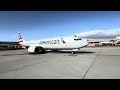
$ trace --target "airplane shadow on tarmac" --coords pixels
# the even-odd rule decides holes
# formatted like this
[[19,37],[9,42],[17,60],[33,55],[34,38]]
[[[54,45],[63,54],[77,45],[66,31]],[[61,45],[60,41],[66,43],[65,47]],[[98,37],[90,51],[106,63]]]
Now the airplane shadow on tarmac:
[[[20,53],[16,54],[4,54],[0,56],[8,56],[21,55],[33,55],[46,54],[50,53],[57,54],[62,54],[60,53],[65,54],[70,54],[71,56],[72,54],[71,51],[46,51],[45,53],[39,52],[41,53],[31,53],[33,54],[28,53],[24,53],[18,54]],[[84,51],[75,51],[75,54],[73,54],[73,55],[83,54],[91,54],[96,52]]]
[[[66,53],[71,54],[71,51],[48,51],[44,53],[58,53],[56,54],[61,53]],[[89,54],[94,53],[96,52],[84,51],[75,51],[75,54]]]

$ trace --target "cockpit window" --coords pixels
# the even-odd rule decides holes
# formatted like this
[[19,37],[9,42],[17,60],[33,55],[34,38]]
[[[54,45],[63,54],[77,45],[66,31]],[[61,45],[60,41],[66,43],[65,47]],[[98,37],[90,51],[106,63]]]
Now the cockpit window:
[[73,39],[76,41],[83,40],[81,39]]

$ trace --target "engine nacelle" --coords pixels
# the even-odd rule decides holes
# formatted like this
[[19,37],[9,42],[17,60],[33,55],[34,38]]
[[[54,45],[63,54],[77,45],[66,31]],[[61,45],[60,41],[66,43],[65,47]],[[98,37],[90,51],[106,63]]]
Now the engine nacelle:
[[44,47],[36,46],[31,45],[28,49],[28,52],[33,53],[37,53],[44,52],[46,51],[42,48]]

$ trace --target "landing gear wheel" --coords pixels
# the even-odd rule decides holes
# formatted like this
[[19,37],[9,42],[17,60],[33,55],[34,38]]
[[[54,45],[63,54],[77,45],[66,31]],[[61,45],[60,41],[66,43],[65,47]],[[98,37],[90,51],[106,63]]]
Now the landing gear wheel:
[[75,52],[73,51],[70,53],[75,54]]
[[31,55],[34,54],[30,52],[29,54]]

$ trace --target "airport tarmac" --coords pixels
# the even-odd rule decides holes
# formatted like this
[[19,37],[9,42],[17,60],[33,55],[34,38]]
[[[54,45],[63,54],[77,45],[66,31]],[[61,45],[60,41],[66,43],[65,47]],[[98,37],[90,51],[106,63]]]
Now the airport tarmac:
[[76,54],[72,55],[71,52],[66,51],[60,52],[47,52],[44,54],[30,54],[26,51],[28,50],[12,50],[0,51],[0,79],[120,79],[120,47],[87,47],[83,48],[78,52]]

